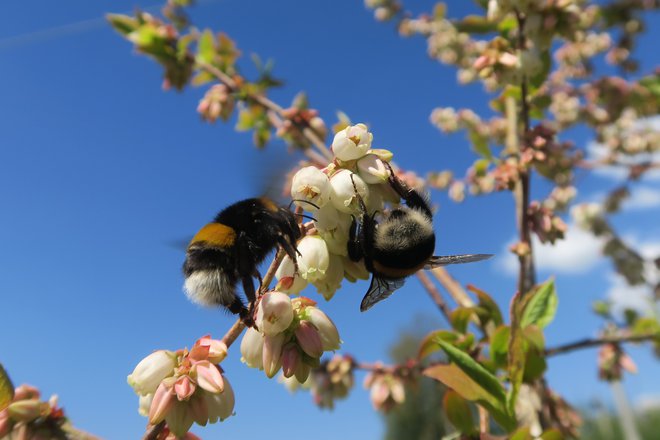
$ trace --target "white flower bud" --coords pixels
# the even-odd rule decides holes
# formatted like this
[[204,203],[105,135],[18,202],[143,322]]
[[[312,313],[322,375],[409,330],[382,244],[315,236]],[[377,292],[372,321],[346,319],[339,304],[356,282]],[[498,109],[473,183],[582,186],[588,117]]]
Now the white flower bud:
[[[357,192],[363,199],[367,203],[369,195],[367,185],[358,175],[353,173],[348,170],[343,169],[334,174],[330,180],[332,190],[331,201],[334,207],[340,211],[346,213],[357,213],[360,211],[355,189],[357,188]],[[353,184],[355,182],[355,188]]]
[[[330,300],[334,295],[337,290],[341,287],[341,283],[344,277],[344,271],[342,259],[339,255],[330,254],[329,265],[324,277],[321,279],[314,282],[313,285],[317,288],[318,292],[322,294],[325,300]],[[344,244],[345,248],[346,244]]]
[[176,357],[175,353],[165,350],[159,350],[152,353],[139,362],[132,374],[128,375],[127,380],[137,394],[142,395],[153,394],[156,390],[163,379],[173,375],[176,364]]
[[[292,180],[291,191],[291,196],[295,204],[308,211],[315,211],[316,209],[312,204],[322,208],[330,199],[330,183],[328,177],[319,169],[313,166],[309,166],[299,170],[294,176]],[[306,201],[310,203],[301,202],[300,200]]]
[[258,309],[256,319],[257,328],[266,335],[272,335],[280,333],[287,329],[293,320],[293,310],[289,296],[287,294],[275,291],[271,291],[264,294],[261,298]]
[[383,160],[382,160],[375,154],[368,154],[357,161],[358,173],[361,178],[368,184],[379,184],[387,181],[390,173]]
[[251,368],[263,369],[263,350],[264,338],[262,334],[252,328],[248,328],[243,337],[240,346],[241,356],[241,361]]
[[297,248],[300,254],[298,261],[299,268],[301,277],[310,282],[313,282],[324,277],[329,264],[329,254],[327,246],[324,240],[318,236],[305,236],[298,244]]
[[314,225],[325,242],[330,252],[339,255],[347,255],[347,244],[351,222],[352,222],[350,215],[340,212],[333,207],[332,204],[328,204],[315,213],[316,220]]
[[[285,256],[284,259],[278,268],[275,275],[278,281],[276,288],[279,292],[284,292],[288,294],[298,294],[308,285],[308,281],[302,278],[296,271],[295,265],[293,261],[289,256]],[[335,208],[329,208],[333,210]]]
[[203,392],[203,396],[208,412],[208,417],[209,423],[215,423],[219,420],[222,421],[232,415],[234,410],[235,400],[234,392],[227,378],[223,376],[224,382],[224,390],[220,393]]
[[370,147],[372,142],[373,136],[368,130],[365,124],[357,124],[357,125],[347,127],[336,134],[332,144],[332,151],[337,158],[343,161],[353,160],[358,159],[366,154]]

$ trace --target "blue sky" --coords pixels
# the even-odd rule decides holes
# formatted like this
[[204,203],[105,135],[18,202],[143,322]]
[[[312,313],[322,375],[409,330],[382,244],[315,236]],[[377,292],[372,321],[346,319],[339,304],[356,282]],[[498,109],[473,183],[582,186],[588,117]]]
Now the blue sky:
[[[133,50],[102,21],[103,14],[154,5],[121,0],[77,1],[66,2],[28,1],[7,4],[0,20],[1,99],[0,162],[0,256],[2,301],[0,327],[0,358],[16,384],[26,382],[40,387],[47,396],[56,392],[76,425],[109,439],[137,438],[143,432],[145,420],[137,414],[137,400],[125,379],[139,360],[154,349],[189,346],[204,333],[220,337],[234,319],[216,311],[203,310],[188,302],[181,290],[183,253],[168,244],[192,234],[226,204],[256,194],[259,169],[285,150],[277,141],[263,153],[252,147],[249,135],[234,132],[232,125],[203,124],[194,110],[204,91],[162,92],[160,68]],[[196,25],[228,32],[246,56],[253,52],[276,61],[275,73],[287,83],[271,97],[285,106],[302,89],[327,121],[332,122],[337,109],[371,126],[375,146],[393,150],[398,165],[421,173],[446,168],[461,172],[474,160],[463,134],[443,136],[427,120],[436,106],[469,107],[488,115],[487,98],[480,85],[457,87],[454,70],[428,59],[423,39],[400,39],[392,27],[375,22],[360,1],[318,2],[204,1],[191,12]],[[298,439],[312,432],[316,438],[377,438],[384,428],[361,387],[362,375],[349,399],[339,403],[333,413],[316,409],[305,392],[290,396],[280,385],[241,365],[237,345],[223,365],[237,395],[236,417],[197,432],[206,438],[268,435]],[[452,268],[452,274],[463,283],[471,282],[488,291],[505,307],[515,287],[515,278],[507,272],[505,245],[515,237],[513,206],[509,193],[470,199],[458,206],[437,192],[432,198],[440,207],[435,219],[438,253],[490,252],[497,254],[494,261]],[[364,315],[357,308],[367,283],[347,284],[324,309],[334,319],[345,342],[343,350],[367,362],[385,357],[397,334],[420,315],[435,317],[434,305],[412,278],[402,290]],[[599,322],[590,311],[590,303],[617,287],[607,262],[591,257],[592,263],[576,273],[564,274],[566,267],[541,265],[540,279],[556,272],[560,303],[558,316],[547,332],[549,346],[594,334]],[[550,360],[549,383],[579,405],[595,397],[609,400],[609,388],[596,380],[595,350]],[[651,248],[660,242],[658,198],[651,195],[644,206],[616,219],[616,223],[627,236]],[[624,382],[632,399],[660,394],[659,367],[647,349],[631,350],[642,371]],[[611,176],[580,175],[580,201],[596,198],[615,183]],[[660,36],[657,25],[642,39],[641,54],[646,71],[659,62],[652,45]],[[457,17],[473,8],[468,2],[451,2],[449,13]],[[658,180],[643,183],[647,195],[660,193]],[[431,1],[417,1],[408,5],[416,12],[430,9]],[[548,186],[535,181],[534,196],[545,196]],[[586,146],[590,138],[579,132],[578,145]]]

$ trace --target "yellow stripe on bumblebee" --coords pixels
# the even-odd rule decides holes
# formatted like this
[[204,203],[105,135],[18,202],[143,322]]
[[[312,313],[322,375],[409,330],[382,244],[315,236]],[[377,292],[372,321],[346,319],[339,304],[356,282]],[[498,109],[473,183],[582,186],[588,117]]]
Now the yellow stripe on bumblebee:
[[220,247],[229,247],[233,245],[236,239],[236,233],[234,229],[223,224],[217,223],[209,223],[199,230],[190,242],[189,246],[198,242],[205,242],[213,246]]

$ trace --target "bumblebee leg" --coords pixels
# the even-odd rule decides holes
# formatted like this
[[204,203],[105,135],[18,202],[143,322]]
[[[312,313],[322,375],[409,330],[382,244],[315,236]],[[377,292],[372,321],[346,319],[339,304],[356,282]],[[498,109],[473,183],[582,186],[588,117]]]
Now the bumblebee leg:
[[363,251],[362,253],[361,243],[359,239],[360,235],[360,230],[359,223],[355,217],[356,216],[352,216],[352,221],[349,232],[349,238],[347,244],[347,249],[349,257],[352,261],[356,262],[360,261],[363,257]]
[[252,327],[256,328],[254,321],[254,317],[256,298],[256,293],[253,280],[251,275],[249,276],[242,276],[242,283],[244,292],[248,300],[248,307],[245,311],[245,315],[241,317],[243,321],[247,327]]
[[419,192],[410,188],[406,185],[394,175],[394,171],[389,163],[385,162],[385,165],[389,168],[390,174],[388,178],[390,186],[394,189],[401,198],[405,200],[407,207],[414,208],[421,210],[428,218],[432,218],[432,212],[427,202]]

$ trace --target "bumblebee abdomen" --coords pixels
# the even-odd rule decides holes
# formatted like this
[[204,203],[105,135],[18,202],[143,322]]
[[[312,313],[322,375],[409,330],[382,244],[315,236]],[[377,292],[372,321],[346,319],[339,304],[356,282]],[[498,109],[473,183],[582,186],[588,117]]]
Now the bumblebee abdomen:
[[209,307],[216,306],[221,306],[230,307],[234,302],[236,297],[235,288],[235,280],[221,268],[217,268],[206,270],[198,270],[193,272],[185,278],[184,291],[190,300],[200,305]]

